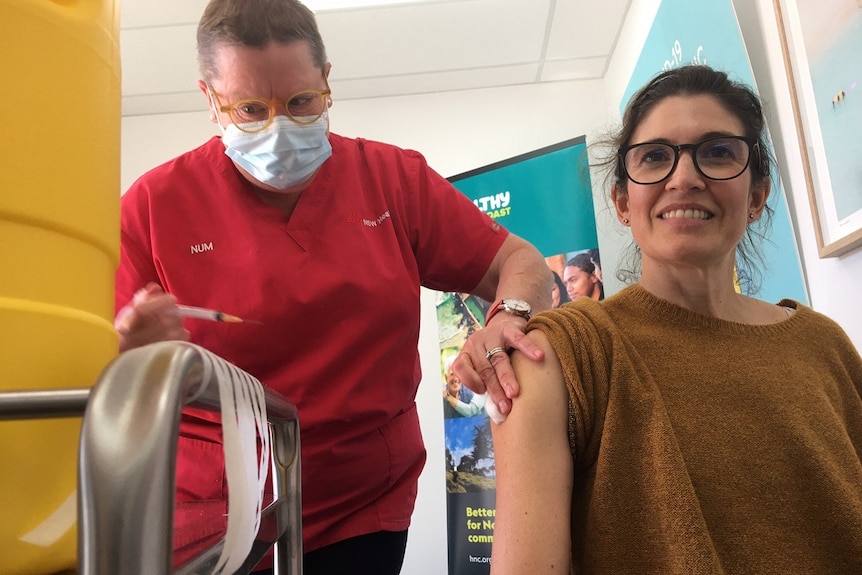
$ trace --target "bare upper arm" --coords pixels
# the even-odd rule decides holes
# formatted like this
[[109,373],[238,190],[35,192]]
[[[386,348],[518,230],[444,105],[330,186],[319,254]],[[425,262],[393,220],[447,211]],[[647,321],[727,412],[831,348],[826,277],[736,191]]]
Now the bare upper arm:
[[513,366],[521,386],[521,394],[515,399],[512,411],[503,423],[492,426],[497,474],[497,512],[492,564],[493,574],[568,573],[571,547],[570,512],[574,469],[568,442],[568,397],[559,360],[542,332],[532,331],[527,335],[546,352],[543,361],[530,360],[516,351],[512,358]]

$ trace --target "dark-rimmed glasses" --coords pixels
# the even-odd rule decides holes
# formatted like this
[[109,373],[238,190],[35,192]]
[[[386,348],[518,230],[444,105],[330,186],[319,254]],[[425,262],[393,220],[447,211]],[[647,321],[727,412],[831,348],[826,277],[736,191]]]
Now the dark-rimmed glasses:
[[724,136],[707,139],[695,144],[686,144],[674,145],[658,142],[647,142],[635,144],[622,148],[619,152],[626,175],[632,182],[643,185],[658,183],[670,176],[678,164],[681,152],[690,149],[694,165],[700,174],[709,179],[718,181],[734,179],[742,174],[750,163],[752,151],[756,149],[757,143],[755,139],[742,136]]
[[210,86],[211,93],[216,100],[216,105],[220,111],[228,114],[232,122],[239,130],[249,133],[259,132],[267,128],[278,114],[279,108],[283,108],[286,112],[289,119],[298,124],[303,125],[311,124],[323,115],[327,108],[326,98],[331,95],[331,89],[319,90],[305,90],[297,93],[284,100],[245,99],[226,105],[222,105],[219,94]]

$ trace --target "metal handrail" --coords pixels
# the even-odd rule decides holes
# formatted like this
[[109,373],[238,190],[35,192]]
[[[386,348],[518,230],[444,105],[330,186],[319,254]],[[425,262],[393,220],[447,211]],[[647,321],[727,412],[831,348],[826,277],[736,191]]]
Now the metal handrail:
[[13,390],[0,392],[0,420],[15,420],[68,417],[79,417],[84,413],[90,388],[73,388],[71,389],[34,390]]
[[[194,345],[181,342],[161,342],[125,352],[108,365],[89,394],[81,432],[78,478],[78,563],[80,575],[159,575],[172,573],[172,547],[176,457],[182,406],[190,405],[218,410],[219,404],[217,377],[207,370],[205,361],[219,361],[234,371],[238,368]],[[299,423],[295,405],[267,389],[265,398],[272,447],[271,466],[274,501],[263,514],[276,522],[276,541],[257,541],[240,572],[249,571],[274,543],[274,571],[276,575],[302,575],[302,563]],[[223,540],[175,572],[184,575],[209,573],[223,545]]]

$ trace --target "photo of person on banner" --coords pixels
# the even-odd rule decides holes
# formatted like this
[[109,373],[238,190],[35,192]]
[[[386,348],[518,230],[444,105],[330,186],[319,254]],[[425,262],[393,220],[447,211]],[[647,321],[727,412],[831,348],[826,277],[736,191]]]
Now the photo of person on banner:
[[559,307],[579,297],[587,296],[597,300],[604,299],[604,294],[598,248],[577,250],[546,257],[545,261],[554,274],[554,285],[552,289],[552,309]]
[[554,284],[552,287],[552,297],[551,308],[557,308],[571,300],[568,295],[565,283],[557,272],[553,270],[554,278]]
[[496,465],[497,497],[491,568],[492,575],[532,575],[536,573],[597,573],[618,575],[652,573],[813,573],[824,575],[862,573],[862,358],[843,329],[831,319],[792,299],[769,302],[738,292],[734,271],[740,261],[760,263],[761,245],[770,225],[773,164],[761,102],[752,88],[706,65],[685,65],[661,72],[634,94],[624,113],[621,129],[600,144],[597,164],[608,171],[611,199],[619,222],[631,231],[635,248],[628,272],[635,282],[602,302],[583,296],[560,308],[539,313],[528,324],[528,337],[545,351],[545,361],[535,362],[516,352],[511,357],[521,389],[505,422],[492,426]]
[[[600,278],[601,270],[595,263],[590,252],[583,252],[574,256],[566,262],[563,278],[569,300],[573,301],[580,297],[588,297],[594,300],[604,300],[604,291],[603,284]],[[596,258],[598,252],[595,250]]]
[[452,363],[456,356],[451,354],[445,363],[445,383],[443,388],[444,414],[445,419],[456,417],[472,417],[480,415],[487,415],[485,408],[485,396],[473,392],[462,385],[459,379],[452,370]]

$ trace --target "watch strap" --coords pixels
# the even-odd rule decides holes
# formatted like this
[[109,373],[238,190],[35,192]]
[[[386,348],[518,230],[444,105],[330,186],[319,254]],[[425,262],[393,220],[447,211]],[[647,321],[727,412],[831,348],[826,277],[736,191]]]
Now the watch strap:
[[[528,311],[522,311],[511,309],[505,305],[505,300],[510,298],[501,298],[493,303],[485,317],[485,325],[487,325],[490,321],[498,312],[503,311],[523,318],[527,320],[531,319],[531,313]],[[528,307],[530,306],[524,302]]]

